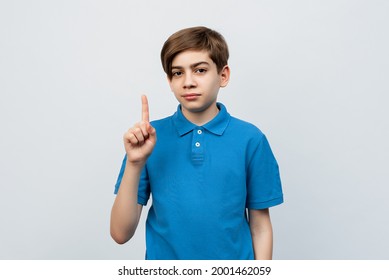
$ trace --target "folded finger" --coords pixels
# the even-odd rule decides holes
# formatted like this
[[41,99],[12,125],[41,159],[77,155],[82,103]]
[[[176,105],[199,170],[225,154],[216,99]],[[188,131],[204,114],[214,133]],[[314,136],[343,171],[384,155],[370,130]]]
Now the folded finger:
[[132,134],[137,138],[139,144],[143,144],[145,139],[145,138],[143,134],[142,129],[139,127],[137,127],[132,130]]

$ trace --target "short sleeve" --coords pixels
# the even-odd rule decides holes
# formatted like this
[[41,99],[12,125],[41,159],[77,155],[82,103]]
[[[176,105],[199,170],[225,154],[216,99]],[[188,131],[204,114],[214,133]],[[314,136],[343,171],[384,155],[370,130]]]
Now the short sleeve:
[[[145,205],[146,205],[150,196],[150,188],[147,170],[147,167],[145,166],[142,171],[138,188],[138,204]],[[122,162],[122,163],[117,180],[115,185],[114,194],[117,194],[121,183],[124,172],[126,165],[127,157],[126,154]]]
[[251,157],[248,165],[247,176],[247,199],[246,206],[250,209],[264,209],[283,203],[283,195],[279,170],[278,164],[273,154],[267,139],[265,135],[261,134],[259,141],[255,141],[258,143],[251,148]]

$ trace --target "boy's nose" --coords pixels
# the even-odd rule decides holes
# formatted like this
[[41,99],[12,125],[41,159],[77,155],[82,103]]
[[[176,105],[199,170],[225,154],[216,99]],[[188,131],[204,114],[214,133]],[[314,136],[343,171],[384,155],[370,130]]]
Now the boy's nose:
[[195,80],[194,80],[192,75],[188,74],[186,76],[185,74],[184,87],[185,89],[190,88],[192,88],[196,86]]

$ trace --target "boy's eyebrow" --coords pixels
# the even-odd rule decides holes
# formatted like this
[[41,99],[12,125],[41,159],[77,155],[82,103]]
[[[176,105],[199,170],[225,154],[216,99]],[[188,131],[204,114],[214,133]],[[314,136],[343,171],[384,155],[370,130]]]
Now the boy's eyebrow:
[[[190,65],[190,68],[195,68],[200,65],[203,64],[210,65],[209,63],[205,61],[200,61],[202,62],[198,62]],[[173,66],[170,68],[175,69],[182,69],[185,67],[179,66]]]

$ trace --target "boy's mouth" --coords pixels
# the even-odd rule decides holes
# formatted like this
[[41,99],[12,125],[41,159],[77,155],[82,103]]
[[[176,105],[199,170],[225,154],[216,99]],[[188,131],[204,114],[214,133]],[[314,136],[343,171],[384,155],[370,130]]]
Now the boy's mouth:
[[191,100],[196,100],[200,95],[201,97],[201,94],[193,93],[187,93],[189,94],[184,94],[181,96],[185,99],[190,101]]

